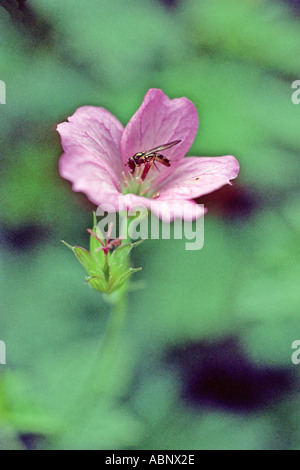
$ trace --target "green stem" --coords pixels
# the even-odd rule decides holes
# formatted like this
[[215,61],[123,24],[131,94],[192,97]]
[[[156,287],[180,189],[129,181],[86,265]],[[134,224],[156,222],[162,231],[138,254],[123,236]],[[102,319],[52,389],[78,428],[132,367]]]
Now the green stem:
[[98,351],[85,383],[64,419],[63,429],[59,429],[59,434],[67,434],[71,427],[78,425],[82,426],[87,421],[95,406],[104,401],[108,397],[113,395],[112,391],[112,387],[115,377],[116,368],[118,361],[120,341],[124,323],[127,301],[126,293],[121,290],[116,293],[106,297],[106,300],[110,302],[112,306],[112,310],[109,321]]
[[118,291],[116,294],[111,294],[107,300],[112,304],[112,310],[105,334],[96,357],[95,364],[95,369],[92,370],[90,378],[91,384],[95,384],[93,388],[97,399],[99,399],[99,391],[101,395],[110,395],[110,380],[112,383],[114,376],[114,367],[117,362],[117,358],[119,350],[121,336],[125,319],[126,305],[127,304],[126,293]]

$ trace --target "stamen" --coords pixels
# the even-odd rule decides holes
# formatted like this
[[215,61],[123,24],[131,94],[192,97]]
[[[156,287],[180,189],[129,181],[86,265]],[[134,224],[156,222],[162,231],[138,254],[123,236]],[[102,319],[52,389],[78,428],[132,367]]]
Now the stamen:
[[140,194],[142,196],[143,196],[151,190],[151,186],[149,186],[145,188]]
[[129,184],[125,173],[123,170],[122,175],[122,177],[125,188],[128,188],[129,186]]
[[154,194],[152,198],[155,199],[159,197],[160,195],[160,193],[158,192]]
[[135,178],[135,181],[140,185],[144,184],[143,183],[143,181],[141,177],[139,176]]
[[142,168],[140,167],[136,167],[134,174],[136,178],[139,177],[141,177],[142,172]]

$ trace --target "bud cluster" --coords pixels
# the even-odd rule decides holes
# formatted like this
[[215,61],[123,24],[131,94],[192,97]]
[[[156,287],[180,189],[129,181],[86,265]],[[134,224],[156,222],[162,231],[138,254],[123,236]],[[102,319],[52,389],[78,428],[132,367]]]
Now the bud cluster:
[[129,254],[134,247],[142,242],[132,243],[123,241],[120,239],[110,240],[110,236],[112,232],[112,224],[110,224],[108,230],[105,240],[97,227],[97,221],[94,214],[94,226],[92,230],[88,229],[90,236],[90,249],[89,251],[82,247],[78,246],[72,246],[63,241],[63,243],[74,252],[75,256],[86,270],[88,274],[86,281],[94,289],[105,294],[111,294],[123,286],[133,273],[141,270],[143,268],[133,268],[129,266]]

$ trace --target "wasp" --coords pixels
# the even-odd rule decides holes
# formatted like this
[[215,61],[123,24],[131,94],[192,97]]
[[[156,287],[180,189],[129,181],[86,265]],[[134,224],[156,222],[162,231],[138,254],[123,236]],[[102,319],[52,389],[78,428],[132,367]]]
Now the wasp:
[[156,162],[160,163],[167,167],[171,166],[170,160],[160,153],[161,152],[174,146],[180,143],[182,140],[177,140],[172,142],[171,142],[152,149],[148,151],[145,151],[137,153],[133,156],[129,158],[126,164],[129,167],[131,174],[134,174],[136,168],[146,163],[150,164],[153,163],[156,167]]

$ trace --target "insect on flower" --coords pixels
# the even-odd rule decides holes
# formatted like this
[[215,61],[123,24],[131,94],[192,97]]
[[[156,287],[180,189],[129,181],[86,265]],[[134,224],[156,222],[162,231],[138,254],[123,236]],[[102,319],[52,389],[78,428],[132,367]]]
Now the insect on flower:
[[177,140],[172,142],[159,146],[150,150],[137,153],[134,156],[130,157],[125,165],[129,167],[131,174],[134,174],[136,168],[142,165],[147,163],[153,165],[157,168],[155,161],[167,167],[171,167],[170,160],[163,155],[159,153],[172,147],[179,144],[182,140]]
[[[74,191],[84,193],[95,205],[108,204],[116,211],[131,210],[141,204],[162,220],[169,222],[177,218],[192,221],[204,215],[206,210],[194,200],[219,189],[238,176],[240,163],[231,155],[216,157],[185,157],[194,142],[198,128],[198,118],[197,109],[191,101],[184,97],[171,99],[159,89],[149,89],[141,105],[125,128],[110,112],[101,107],[85,106],[80,108],[65,122],[57,125],[64,151],[59,163],[60,175],[70,181]],[[160,142],[167,144],[156,147]]]

